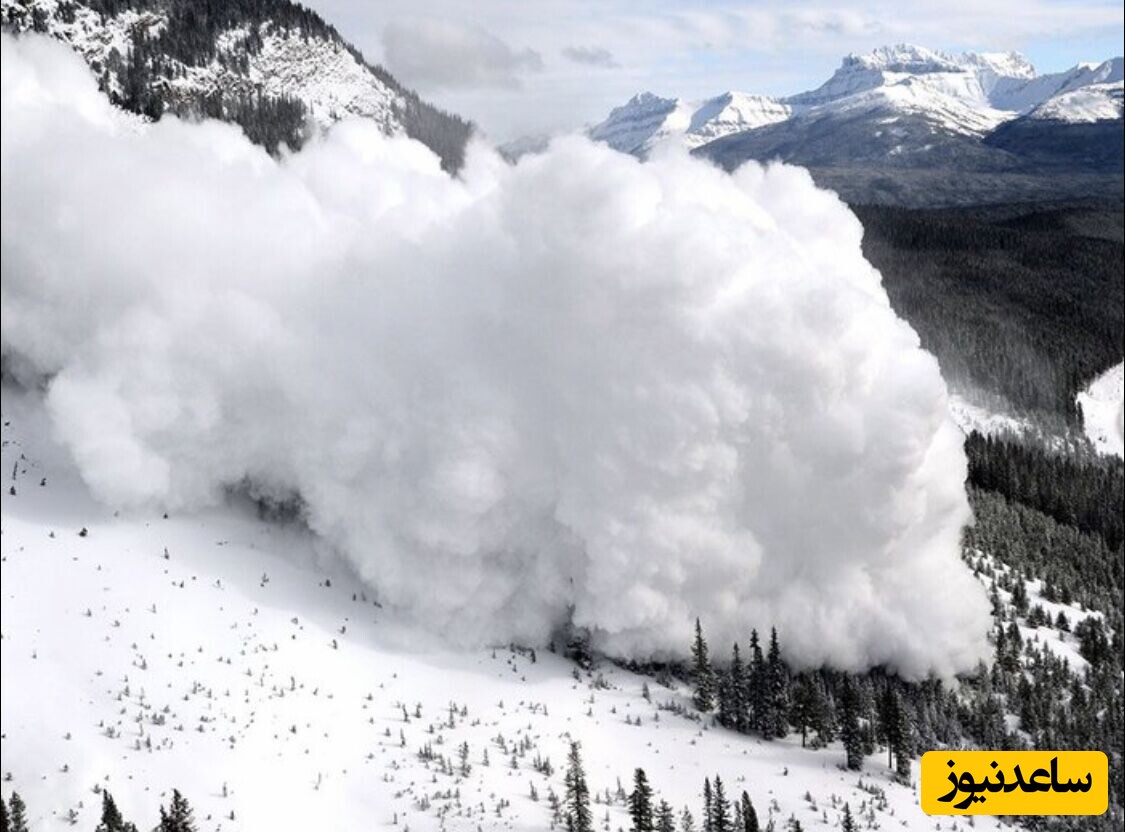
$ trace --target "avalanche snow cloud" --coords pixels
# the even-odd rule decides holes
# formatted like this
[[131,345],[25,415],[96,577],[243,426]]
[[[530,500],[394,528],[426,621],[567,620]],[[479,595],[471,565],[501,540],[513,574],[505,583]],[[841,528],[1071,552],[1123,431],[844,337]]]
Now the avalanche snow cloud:
[[359,123],[344,123],[297,154],[276,162],[228,125],[175,120],[140,126],[109,106],[78,57],[45,39],[4,37],[2,77],[2,346],[9,371],[50,379],[46,398],[55,429],[94,492],[113,506],[188,509],[215,502],[235,483],[303,496],[311,527],[395,608],[458,641],[543,641],[567,619],[588,630],[599,648],[636,657],[683,655],[697,614],[718,647],[775,623],[794,662],[856,667],[883,662],[911,675],[965,669],[982,654],[989,613],[983,591],[959,561],[959,530],[969,520],[960,434],[948,416],[938,365],[889,306],[879,275],[860,255],[861,226],[845,206],[796,167],[747,165],[732,176],[678,154],[643,163],[580,138],[566,139],[512,167],[484,148],[473,149],[461,178],[450,179],[425,147]]

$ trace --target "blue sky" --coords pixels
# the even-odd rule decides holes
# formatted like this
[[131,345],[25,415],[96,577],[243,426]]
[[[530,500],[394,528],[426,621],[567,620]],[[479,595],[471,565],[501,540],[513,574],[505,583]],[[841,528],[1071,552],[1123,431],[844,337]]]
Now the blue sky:
[[833,72],[843,55],[903,41],[948,51],[1021,51],[1043,72],[1058,71],[1081,61],[1097,61],[1123,54],[1125,18],[1120,0],[918,0],[747,2],[625,2],[621,0],[422,0],[308,0],[350,40],[432,101],[476,120],[491,136],[502,141],[523,135],[572,129],[596,120],[637,91],[650,90],[659,94],[700,97],[731,89],[775,95],[789,94],[817,86]]

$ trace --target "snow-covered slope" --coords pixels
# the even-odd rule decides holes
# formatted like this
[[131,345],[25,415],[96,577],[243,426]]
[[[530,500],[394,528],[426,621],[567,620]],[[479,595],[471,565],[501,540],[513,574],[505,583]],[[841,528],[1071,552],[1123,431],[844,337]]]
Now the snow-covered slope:
[[1118,57],[1098,63],[1081,63],[1065,71],[1036,76],[1020,81],[1002,82],[992,93],[993,103],[999,108],[1019,113],[1027,113],[1055,96],[1064,95],[1090,86],[1120,82],[1123,77],[1123,59]]
[[1125,363],[1119,363],[1093,381],[1087,389],[1078,395],[1078,402],[1082,409],[1086,434],[1095,447],[1102,453],[1125,456]]
[[1121,80],[1115,82],[1095,84],[1075,90],[1058,94],[1032,110],[1029,116],[1035,119],[1044,119],[1072,123],[1085,123],[1121,119],[1123,114],[1123,97],[1125,86]]
[[[837,826],[844,800],[876,828],[931,829],[912,789],[893,784],[882,754],[871,757],[862,773],[843,771],[841,749],[801,750],[798,739],[766,743],[701,724],[666,707],[687,702],[687,691],[607,665],[588,672],[547,651],[494,650],[455,653],[397,624],[334,559],[319,560],[312,540],[295,529],[265,523],[238,506],[197,515],[115,514],[93,503],[64,456],[49,440],[39,397],[4,388],[2,469],[12,475],[2,499],[2,749],[7,784],[25,798],[36,830],[70,819],[92,829],[100,802],[96,789],[109,788],[126,814],[145,829],[176,786],[195,806],[200,831],[405,829],[546,829],[551,823],[548,794],[563,794],[563,758],[571,737],[581,742],[600,828],[627,827],[626,809],[613,793],[643,766],[660,796],[698,815],[702,778],[719,773],[733,793],[749,791],[764,822],[796,816],[807,829]],[[534,769],[536,756],[551,760],[553,773]],[[464,770],[457,751],[465,742],[468,750]],[[994,828],[991,820],[978,818],[978,828]]]
[[[266,22],[260,28],[260,42],[252,48],[246,47],[252,31],[246,26],[226,30],[216,37],[214,58],[201,66],[179,61],[172,75],[156,81],[174,97],[183,99],[210,94],[261,94],[297,98],[306,103],[313,118],[323,127],[346,115],[372,118],[392,133],[403,130],[395,109],[403,104],[398,93],[380,80],[339,41]],[[48,0],[1,0],[5,23],[27,14],[42,14],[48,33],[72,45],[96,71],[111,68],[115,51],[119,60],[130,51],[134,37],[156,37],[168,24],[168,12],[157,7],[147,10],[126,8],[116,15],[104,15],[85,5]],[[122,93],[122,77],[111,72],[106,79],[113,92]],[[63,4],[71,8],[67,14],[60,11]]]
[[390,134],[405,133],[429,145],[451,169],[459,166],[472,125],[426,104],[382,69],[371,66],[329,25],[310,10],[284,0],[263,7],[239,6],[200,15],[182,0],[160,3],[131,0],[105,5],[82,0],[0,0],[0,20],[9,31],[42,31],[72,46],[93,69],[106,93],[123,107],[153,118],[165,111],[222,118],[242,124],[252,139],[273,148],[280,140],[294,145],[309,123],[324,129],[344,117],[370,118]]

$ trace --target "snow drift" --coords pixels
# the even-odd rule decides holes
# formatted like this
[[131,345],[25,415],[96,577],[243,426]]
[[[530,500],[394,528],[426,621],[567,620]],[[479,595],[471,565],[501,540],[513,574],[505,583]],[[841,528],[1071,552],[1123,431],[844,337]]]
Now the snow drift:
[[982,655],[989,611],[982,589],[959,561],[959,532],[968,518],[960,433],[949,417],[939,367],[889,305],[878,274],[861,256],[859,222],[800,168],[746,165],[732,176],[676,153],[645,164],[583,139],[565,139],[511,167],[483,147],[472,148],[460,179],[449,179],[426,148],[363,123],[343,123],[299,153],[276,162],[228,125],[166,120],[141,127],[109,106],[79,58],[43,39],[4,37],[2,84],[2,347],[9,372],[50,379],[46,394],[55,429],[98,497],[121,509],[154,504],[184,510],[219,501],[238,483],[304,498],[309,526],[390,604],[458,642],[542,641],[569,618],[608,652],[637,657],[682,655],[698,614],[718,647],[776,623],[792,661],[854,667],[885,662],[908,674],[964,669]]

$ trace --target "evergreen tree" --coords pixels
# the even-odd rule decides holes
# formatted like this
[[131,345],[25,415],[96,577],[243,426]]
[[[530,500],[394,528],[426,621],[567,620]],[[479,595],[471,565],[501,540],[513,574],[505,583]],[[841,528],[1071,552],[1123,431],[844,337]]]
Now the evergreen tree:
[[764,711],[762,733],[768,738],[784,738],[788,731],[789,684],[788,671],[782,659],[776,628],[772,628],[769,648],[765,669],[764,698]]
[[566,815],[566,827],[569,832],[592,832],[593,824],[589,792],[577,742],[571,742],[565,779],[566,793],[565,797]]
[[13,791],[8,804],[9,815],[8,816],[9,827],[12,832],[29,832],[28,822],[26,815],[26,805],[18,793]]
[[643,768],[636,768],[634,775],[634,785],[633,790],[629,796],[629,811],[632,821],[633,832],[654,832],[653,793]]
[[759,832],[760,828],[756,811],[750,798],[747,792],[743,791],[740,799],[741,815],[742,825],[738,832]]
[[695,638],[692,651],[694,690],[693,697],[693,703],[697,710],[705,713],[711,711],[715,707],[716,683],[714,672],[710,662],[708,648],[702,632],[700,620],[696,618]]
[[161,806],[160,811],[160,821],[157,832],[196,832],[195,829],[193,813],[187,801],[177,789],[173,789],[172,798],[168,808]]
[[684,808],[681,815],[680,830],[682,832],[696,832],[695,822],[689,808],[685,807]]
[[845,677],[841,694],[840,717],[840,734],[845,748],[847,769],[858,770],[862,769],[864,737],[859,719],[860,711],[860,699],[854,683],[850,677]]
[[671,805],[666,800],[661,800],[656,813],[655,832],[676,832],[675,816]]
[[724,788],[720,777],[716,775],[712,789],[711,814],[711,832],[733,832],[731,818],[731,805],[725,794]]
[[809,730],[815,731],[819,734],[823,733],[827,715],[827,705],[823,690],[817,680],[809,674],[804,674],[800,678],[793,691],[790,713],[790,721],[797,729],[801,736],[802,747],[805,747]]
[[10,832],[10,827],[7,804],[0,796],[0,832]]
[[102,795],[102,810],[100,824],[96,827],[95,832],[136,832],[135,824],[125,821],[118,809],[112,796],[108,790],[103,790]]
[[709,778],[705,778],[703,789],[703,811],[702,815],[703,821],[703,832],[712,832],[713,806],[713,796],[711,784]]
[[844,806],[844,812],[841,821],[841,832],[858,832],[858,828],[855,820],[850,810],[849,804],[845,803]]
[[732,657],[721,693],[719,705],[719,720],[722,725],[743,732],[748,726],[748,720],[746,704],[746,669],[741,657],[739,646],[735,643],[732,650]]
[[746,707],[749,715],[748,720],[749,728],[764,735],[766,722],[765,715],[765,689],[766,669],[758,635],[756,629],[751,631],[750,648],[750,664],[747,676],[746,693]]
[[895,691],[889,682],[885,687],[879,703],[878,711],[882,738],[885,742],[888,754],[888,767],[894,768],[894,752],[897,740],[897,734],[901,721],[898,712],[901,706]]
[[913,740],[913,730],[908,711],[897,691],[891,691],[890,715],[890,721],[887,732],[887,736],[889,744],[889,753],[893,754],[895,771],[899,779],[908,781],[910,774],[910,763],[914,753]]

